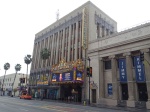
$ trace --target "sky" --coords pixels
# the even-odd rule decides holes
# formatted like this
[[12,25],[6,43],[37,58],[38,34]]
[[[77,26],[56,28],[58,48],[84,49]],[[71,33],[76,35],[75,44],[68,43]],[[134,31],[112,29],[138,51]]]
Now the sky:
[[[0,0],[0,55],[0,76],[3,76],[5,72],[4,68],[4,64],[8,62],[9,64],[10,62],[10,68],[11,69],[7,70],[6,75],[8,74],[15,73],[15,69],[14,68],[16,64],[21,64],[21,71],[17,72],[19,73],[26,73],[27,66],[24,62],[24,57],[28,54],[32,54],[35,35],[37,33],[42,30],[56,21],[56,14],[59,9],[59,18],[61,18],[77,8],[88,1],[88,0]],[[117,22],[118,31],[124,30],[141,24],[149,21],[150,23],[150,16],[149,12],[150,10],[149,3],[150,5],[150,0],[89,0],[94,4],[109,16]],[[29,69],[28,74],[30,70],[30,66],[29,65]]]

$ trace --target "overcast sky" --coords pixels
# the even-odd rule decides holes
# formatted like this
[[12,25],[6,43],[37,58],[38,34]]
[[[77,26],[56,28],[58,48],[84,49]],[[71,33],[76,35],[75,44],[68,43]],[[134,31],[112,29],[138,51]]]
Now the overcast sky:
[[[35,38],[35,34],[56,21],[56,13],[59,8],[59,18],[61,18],[88,1],[88,0],[0,0],[0,55],[0,76],[4,75],[5,72],[3,67],[6,62],[10,62],[10,68],[7,72],[7,74],[14,73],[15,73],[15,68],[14,70],[15,65],[19,63],[20,64],[22,65],[21,71],[18,73],[26,73],[26,64],[24,63],[24,59],[25,55],[30,54],[32,55],[34,39]],[[150,20],[150,12],[149,14],[150,8],[150,0],[90,0],[93,3],[98,7],[104,12],[117,22],[118,26],[118,31],[137,25]]]

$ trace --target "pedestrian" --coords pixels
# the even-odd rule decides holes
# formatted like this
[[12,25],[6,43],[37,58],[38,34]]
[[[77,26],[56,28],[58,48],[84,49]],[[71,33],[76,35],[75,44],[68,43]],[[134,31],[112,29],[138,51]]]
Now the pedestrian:
[[37,100],[38,94],[36,90],[35,95],[35,100]]
[[74,96],[73,95],[71,99],[72,99],[73,102],[74,100]]
[[70,96],[68,96],[68,102],[70,102]]

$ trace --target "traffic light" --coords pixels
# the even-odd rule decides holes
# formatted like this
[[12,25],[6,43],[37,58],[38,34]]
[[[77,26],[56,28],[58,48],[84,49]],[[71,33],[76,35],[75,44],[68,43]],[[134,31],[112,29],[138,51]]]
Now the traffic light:
[[140,60],[141,62],[144,61],[144,53],[140,53]]
[[22,83],[25,83],[25,78],[22,78]]
[[20,78],[20,83],[22,83],[22,78]]
[[88,76],[92,77],[92,67],[87,67],[87,77],[90,77]]
[[25,83],[25,78],[20,78],[20,83]]
[[90,77],[92,77],[92,67],[91,66],[89,71],[90,73]]
[[87,76],[88,78],[90,74],[90,70],[88,66],[87,68]]

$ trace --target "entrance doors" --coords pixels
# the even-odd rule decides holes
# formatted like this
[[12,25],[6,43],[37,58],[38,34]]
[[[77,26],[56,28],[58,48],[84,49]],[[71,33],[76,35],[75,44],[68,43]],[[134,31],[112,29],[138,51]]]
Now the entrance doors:
[[125,82],[125,84],[121,84],[122,96],[122,100],[128,100],[128,86]]
[[49,98],[53,100],[56,100],[57,98],[57,93],[58,89],[51,89],[49,93]]
[[92,89],[92,103],[96,103],[96,89]]
[[138,83],[137,86],[138,84],[138,89],[139,101],[147,101],[148,98],[147,91],[146,83]]

